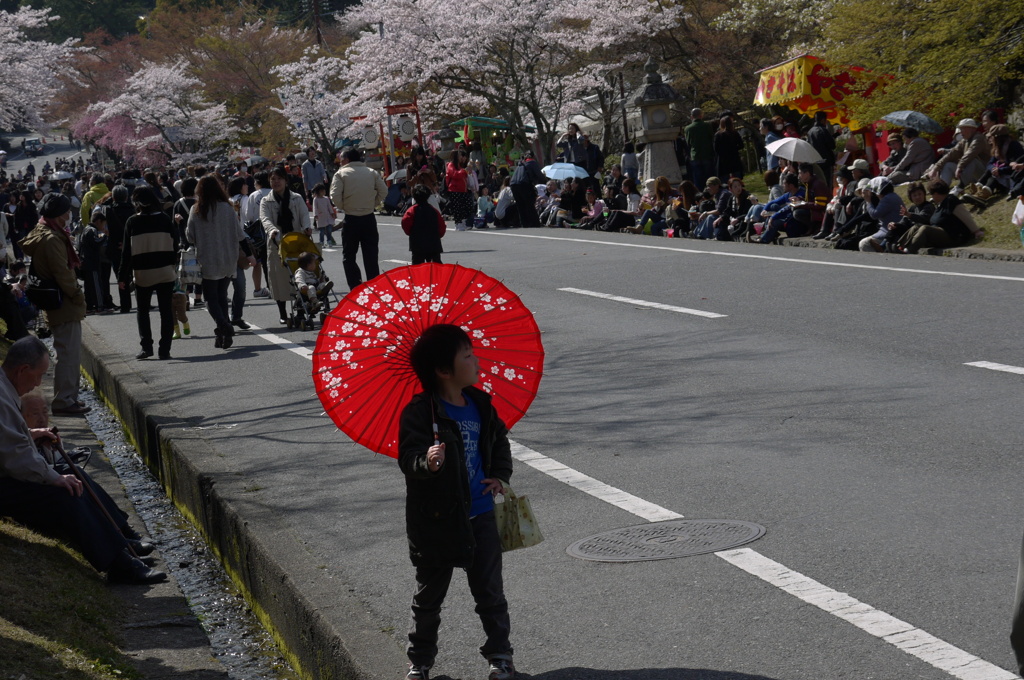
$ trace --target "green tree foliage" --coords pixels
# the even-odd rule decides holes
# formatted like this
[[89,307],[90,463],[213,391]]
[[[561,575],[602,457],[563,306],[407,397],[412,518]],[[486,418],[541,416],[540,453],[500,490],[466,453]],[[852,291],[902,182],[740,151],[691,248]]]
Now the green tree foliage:
[[79,38],[98,29],[102,29],[114,37],[121,37],[137,32],[136,25],[140,16],[147,14],[156,4],[155,0],[91,0],[87,2],[80,0],[21,0],[18,4],[39,9],[47,8],[60,18],[49,26],[45,38],[55,42],[60,42],[68,38]]
[[862,0],[834,5],[832,21],[825,32],[826,56],[834,63],[862,66],[876,74],[892,77],[869,97],[848,100],[855,117],[861,120],[876,120],[891,111],[909,109],[924,111],[941,121],[976,115],[988,107],[1009,105],[1011,92],[1024,70],[1024,0]]

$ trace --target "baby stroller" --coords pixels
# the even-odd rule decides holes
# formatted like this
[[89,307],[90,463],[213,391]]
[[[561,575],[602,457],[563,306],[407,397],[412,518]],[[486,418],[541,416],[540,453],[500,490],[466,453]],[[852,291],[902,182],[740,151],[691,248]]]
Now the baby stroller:
[[[331,287],[328,278],[322,267],[322,258],[320,249],[308,235],[298,232],[290,232],[282,236],[279,249],[282,260],[292,276],[292,294],[291,311],[287,319],[287,328],[298,328],[304,331],[314,329],[316,317],[319,313],[319,322],[323,323],[332,306],[330,297]],[[318,293],[316,303],[304,295],[294,279],[294,275],[299,266],[299,257],[306,252],[316,255],[316,264],[317,290],[325,287],[324,293]]]
[[394,215],[403,214],[409,203],[409,197],[407,193],[404,197],[401,192],[408,185],[404,182],[395,181],[389,188],[383,203],[382,214],[389,215]]

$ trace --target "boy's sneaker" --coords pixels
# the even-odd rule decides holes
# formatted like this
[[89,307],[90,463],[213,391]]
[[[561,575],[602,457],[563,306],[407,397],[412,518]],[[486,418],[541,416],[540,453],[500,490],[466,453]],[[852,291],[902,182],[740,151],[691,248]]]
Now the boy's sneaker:
[[413,664],[411,664],[405,677],[406,680],[429,680],[429,671],[431,667]]
[[188,322],[187,321],[182,323],[182,330],[184,335],[186,336],[190,335],[190,327]]
[[503,656],[494,656],[489,659],[490,668],[489,669],[488,680],[513,680],[516,676],[516,672],[511,657]]

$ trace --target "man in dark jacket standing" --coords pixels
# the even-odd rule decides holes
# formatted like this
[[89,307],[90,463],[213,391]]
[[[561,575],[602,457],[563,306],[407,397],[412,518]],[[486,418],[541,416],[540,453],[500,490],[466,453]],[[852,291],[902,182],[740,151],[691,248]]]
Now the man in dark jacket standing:
[[807,140],[824,159],[819,163],[826,179],[826,184],[830,184],[833,173],[835,162],[835,140],[830,129],[826,111],[820,111],[815,112],[815,122],[807,134]]
[[539,217],[536,210],[536,184],[544,184],[546,180],[537,162],[534,158],[532,151],[527,151],[522,162],[518,165],[512,176],[510,185],[518,211],[522,228],[533,228],[540,227]]

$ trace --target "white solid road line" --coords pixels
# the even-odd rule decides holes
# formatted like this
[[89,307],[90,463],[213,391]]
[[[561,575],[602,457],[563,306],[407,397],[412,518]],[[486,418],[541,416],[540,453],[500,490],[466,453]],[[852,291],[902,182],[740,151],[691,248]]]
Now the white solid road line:
[[800,599],[840,618],[943,671],[963,680],[1012,680],[1017,676],[937,638],[909,624],[792,570],[750,549],[743,548],[715,553],[720,558]]
[[1024,367],[1015,366],[983,361],[965,363],[965,365],[975,367],[987,369],[995,371],[1005,372],[1024,375]]
[[682,515],[661,507],[588,476],[516,442],[510,440],[511,451],[514,458],[566,484],[644,519],[653,522],[682,519]]
[[560,288],[557,290],[588,296],[662,310],[710,318],[725,318],[727,315],[647,301],[604,293],[568,287],[566,288]]
[[783,257],[711,250],[702,250],[643,244],[625,243],[587,239],[510,233],[505,231],[475,230],[469,233],[520,238],[574,242],[592,245],[657,250],[687,254],[712,255],[783,262],[792,264],[813,265],[933,275],[1019,282],[1024,282],[1024,277],[1018,277],[950,272],[902,267],[891,267],[850,263],[798,259]]
[[298,344],[290,341],[275,334],[266,331],[256,325],[250,324],[250,327],[253,334],[309,360],[312,360],[314,351],[310,348]]
[[383,260],[383,262],[392,263],[403,265],[412,265],[411,261],[407,261],[394,259],[389,259],[387,260]]
[[[1017,676],[848,595],[834,590],[751,549],[743,548],[713,553],[718,557],[784,591],[835,616],[961,680],[1013,680]],[[510,440],[512,454],[517,460],[574,488],[650,522],[684,518],[680,514],[613,487],[516,442]],[[252,325],[255,335],[311,360],[314,351]]]

